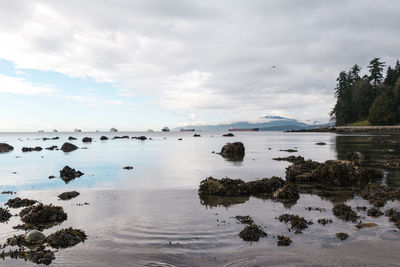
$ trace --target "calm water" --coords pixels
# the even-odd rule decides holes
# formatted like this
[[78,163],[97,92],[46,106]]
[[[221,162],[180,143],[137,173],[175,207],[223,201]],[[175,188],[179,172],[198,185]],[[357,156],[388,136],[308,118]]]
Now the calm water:
[[[364,165],[381,168],[386,158],[400,154],[399,143],[377,142],[376,137],[369,135],[338,135],[331,133],[292,133],[270,132],[237,133],[235,137],[221,137],[222,133],[202,133],[200,138],[193,137],[193,133],[133,133],[0,133],[0,141],[14,145],[14,152],[0,154],[0,191],[8,190],[17,191],[17,196],[30,198],[62,206],[68,214],[68,220],[58,226],[45,230],[45,235],[69,226],[85,230],[89,237],[85,243],[57,252],[53,265],[68,266],[186,266],[221,265],[232,266],[277,264],[284,265],[322,264],[331,265],[361,264],[384,265],[397,264],[400,259],[396,248],[400,243],[400,233],[384,216],[374,219],[361,212],[367,222],[376,222],[380,227],[359,230],[351,223],[346,223],[334,217],[331,211],[332,202],[315,195],[302,195],[296,205],[288,209],[278,202],[253,198],[238,199],[234,205],[202,204],[196,192],[200,182],[208,176],[238,178],[248,181],[258,178],[276,176],[284,177],[288,162],[271,160],[275,157],[298,155],[320,161],[329,159],[344,158],[346,151],[360,151],[367,155]],[[238,215],[251,215],[257,224],[261,225],[270,236],[255,243],[246,243],[237,236],[244,227],[232,217]],[[279,222],[274,218],[283,213],[294,213],[313,220],[314,224],[299,235],[288,232],[285,224]],[[211,151],[218,151],[228,141],[242,141],[246,148],[246,156],[242,162],[229,162]],[[69,141],[83,148],[66,154],[61,151],[21,152],[22,147],[62,145],[69,136],[78,137],[76,141]],[[24,232],[11,227],[20,223],[19,217],[14,217],[6,224],[0,224],[0,242],[4,242],[6,238]],[[59,177],[59,172],[66,164],[86,174],[66,185]],[[400,174],[398,170],[386,169],[384,179],[380,182],[400,187]],[[126,135],[133,136],[145,135],[153,139],[144,141],[125,139],[99,141],[101,134],[109,137]],[[279,234],[289,235],[294,242],[287,248],[278,248],[274,236]],[[77,190],[81,195],[69,201],[58,201],[57,195],[62,192]],[[36,265],[18,260],[7,260],[0,262],[4,266]],[[367,201],[356,197],[348,200],[350,206],[369,206]],[[352,237],[346,242],[337,241],[335,232],[347,232]],[[323,226],[316,223],[318,218],[331,218],[335,223]],[[327,212],[305,211],[308,206],[324,207]],[[16,196],[0,195],[0,204]],[[94,141],[88,144],[80,141],[85,136],[93,137]],[[298,149],[297,153],[280,152],[279,149]],[[59,136],[59,140],[44,141],[40,138]],[[385,208],[398,206],[398,202],[389,202]],[[392,140],[392,136],[379,136],[380,140]],[[327,142],[326,146],[316,146],[315,142]],[[126,165],[134,166],[132,170],[123,170]],[[87,206],[76,206],[87,201]],[[51,175],[55,175],[56,179],[47,179]],[[15,214],[20,210],[12,209]]]

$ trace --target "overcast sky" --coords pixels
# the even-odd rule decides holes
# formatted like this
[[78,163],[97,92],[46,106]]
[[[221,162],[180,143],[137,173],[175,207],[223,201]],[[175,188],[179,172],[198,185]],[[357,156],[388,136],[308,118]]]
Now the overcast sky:
[[46,1],[0,0],[0,131],[49,129],[70,130],[77,128],[88,130],[116,128],[123,130],[135,130],[158,129],[165,125],[176,127],[181,125],[229,122],[240,120],[254,120],[263,115],[277,115],[303,120],[316,120],[327,122],[334,102],[333,91],[339,71],[348,69],[357,62],[366,72],[366,66],[372,58],[378,57],[392,65],[400,56],[400,1],[358,0],[329,1],[319,0],[217,1],[213,0],[183,1],[158,0],[135,1],[84,0]]

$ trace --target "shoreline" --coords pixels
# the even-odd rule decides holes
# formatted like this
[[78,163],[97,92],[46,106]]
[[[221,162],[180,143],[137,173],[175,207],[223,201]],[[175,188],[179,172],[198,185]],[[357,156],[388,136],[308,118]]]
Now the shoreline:
[[337,133],[350,132],[376,132],[383,133],[381,132],[394,133],[399,133],[400,135],[400,125],[395,125],[397,126],[341,126],[322,128],[307,129],[293,130],[288,130],[284,132],[333,132]]

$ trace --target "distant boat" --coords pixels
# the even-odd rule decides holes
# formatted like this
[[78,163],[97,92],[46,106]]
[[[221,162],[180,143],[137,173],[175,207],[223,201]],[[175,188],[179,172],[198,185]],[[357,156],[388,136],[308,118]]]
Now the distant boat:
[[239,129],[241,128],[234,128],[232,127],[228,130],[231,131],[259,131],[259,128],[245,128]]
[[182,128],[181,127],[180,132],[193,132],[196,130],[194,129],[186,129]]
[[111,128],[110,131],[111,132],[117,132],[119,131],[115,128]]
[[147,132],[154,132],[154,130],[150,129],[148,129]]
[[162,130],[164,132],[168,132],[171,130],[167,127],[163,127]]
[[81,130],[76,128],[75,130],[74,128],[74,132],[81,132]]

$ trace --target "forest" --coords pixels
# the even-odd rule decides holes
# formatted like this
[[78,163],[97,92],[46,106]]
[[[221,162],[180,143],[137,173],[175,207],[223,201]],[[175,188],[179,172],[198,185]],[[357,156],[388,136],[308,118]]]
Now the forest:
[[386,67],[386,63],[379,58],[373,58],[368,65],[368,74],[361,77],[360,74],[361,68],[356,64],[348,71],[341,71],[338,76],[335,91],[336,104],[330,114],[332,121],[336,121],[336,126],[355,125],[395,125],[400,123],[400,63],[398,59],[394,67],[390,66]]

